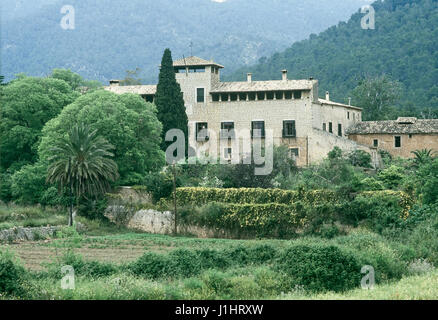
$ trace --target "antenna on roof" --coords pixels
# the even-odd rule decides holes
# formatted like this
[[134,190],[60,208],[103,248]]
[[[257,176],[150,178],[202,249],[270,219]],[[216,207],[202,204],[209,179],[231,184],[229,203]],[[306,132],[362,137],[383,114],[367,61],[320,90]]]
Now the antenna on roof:
[[189,45],[190,49],[190,55],[193,56],[193,43],[194,42],[190,41],[190,47]]
[[185,57],[183,54],[184,65],[185,64],[186,75],[188,78],[188,69]]

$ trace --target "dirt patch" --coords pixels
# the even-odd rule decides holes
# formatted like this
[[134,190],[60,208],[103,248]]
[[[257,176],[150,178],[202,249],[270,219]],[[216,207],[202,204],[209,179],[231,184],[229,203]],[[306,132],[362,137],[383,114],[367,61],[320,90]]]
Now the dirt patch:
[[84,245],[80,248],[59,248],[50,246],[50,241],[43,241],[39,242],[30,242],[4,245],[0,246],[0,250],[6,249],[15,253],[16,257],[18,257],[26,268],[36,271],[43,270],[44,268],[41,264],[45,262],[50,262],[57,258],[62,256],[68,250],[72,250],[74,253],[82,255],[85,260],[94,260],[102,262],[109,262],[119,264],[136,260],[147,251],[166,251],[161,247],[156,247],[136,245],[129,244],[127,240],[126,245],[120,244],[114,247],[108,246],[102,247],[96,246],[96,247]]

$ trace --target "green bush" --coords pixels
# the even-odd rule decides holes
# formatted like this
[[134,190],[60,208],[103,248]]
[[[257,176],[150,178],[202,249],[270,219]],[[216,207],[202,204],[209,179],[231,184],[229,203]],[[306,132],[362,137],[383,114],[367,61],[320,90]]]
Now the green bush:
[[93,220],[99,219],[100,220],[105,220],[107,219],[104,214],[108,206],[108,199],[104,197],[100,197],[96,199],[86,199],[82,198],[80,202],[78,213],[80,216]]
[[144,254],[134,262],[128,265],[128,269],[134,274],[154,279],[166,276],[167,275],[171,276],[175,274],[169,273],[170,266],[171,262],[168,255],[164,254],[159,254],[151,252],[148,252]]
[[400,279],[407,271],[407,263],[401,259],[401,253],[396,249],[389,245],[388,240],[376,234],[365,232],[356,232],[349,235],[336,238],[334,241],[354,253],[361,266],[369,265],[373,267],[375,271],[375,278],[377,284],[387,280]]
[[[145,180],[145,184],[148,192],[150,192],[153,198],[154,202],[157,202],[163,198],[167,198],[172,194],[173,188],[173,177],[168,173],[158,173],[156,174],[150,174]],[[181,185],[180,184],[179,179],[177,179],[177,186]]]
[[230,236],[239,237],[243,237],[247,236],[254,237],[272,237],[289,238],[294,237],[297,229],[304,224],[299,218],[301,205],[295,203],[291,205],[270,203],[266,204],[237,204],[211,203],[198,209],[186,210],[183,211],[183,222],[189,224],[193,224],[214,229],[218,229],[226,231]]
[[22,281],[25,275],[25,271],[24,268],[20,266],[11,253],[7,252],[0,251],[0,293],[10,295],[19,295],[23,293]]
[[198,274],[201,270],[201,262],[199,259],[199,255],[198,251],[191,250],[187,249],[176,249],[169,254],[169,275],[178,275],[182,277],[189,277]]
[[234,204],[264,204],[268,203],[287,204],[291,204],[297,201],[302,201],[308,203],[318,203],[330,201],[335,201],[339,198],[335,191],[327,190],[312,190],[306,191],[302,190],[298,191],[275,189],[249,188],[230,189],[210,188],[177,188],[177,201],[179,205],[191,204],[194,205],[204,205],[213,202],[218,202]]
[[61,274],[61,267],[68,265],[73,267],[76,276],[90,277],[95,278],[108,276],[116,273],[117,269],[113,264],[108,263],[104,263],[97,261],[88,261],[84,260],[82,256],[74,253],[73,251],[69,250],[57,261],[48,265],[48,272],[50,276],[56,278],[60,278],[64,275]]
[[377,191],[363,192],[358,195],[351,201],[346,203],[343,207],[339,216],[342,222],[356,226],[360,223],[380,233],[386,229],[400,226],[409,215],[409,211],[413,204],[413,200],[406,193],[399,191],[387,191]]
[[371,156],[368,152],[361,150],[356,150],[348,154],[348,159],[353,166],[367,168],[372,168],[371,161]]
[[285,274],[290,290],[297,286],[304,286],[304,289],[310,291],[343,291],[355,288],[359,286],[361,277],[360,270],[361,268],[359,262],[353,254],[342,250],[338,246],[317,244],[313,245],[294,245],[284,250],[277,260],[276,269]]

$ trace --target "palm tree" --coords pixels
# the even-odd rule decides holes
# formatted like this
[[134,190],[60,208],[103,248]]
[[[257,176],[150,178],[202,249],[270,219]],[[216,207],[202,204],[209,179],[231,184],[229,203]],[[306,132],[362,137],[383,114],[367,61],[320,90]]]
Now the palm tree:
[[418,150],[410,152],[413,153],[415,155],[414,162],[416,166],[420,166],[425,163],[431,161],[429,160],[433,160],[437,153],[430,149],[421,149],[423,150]]
[[[110,187],[110,182],[116,181],[119,177],[117,164],[110,158],[114,155],[109,151],[115,148],[102,137],[97,135],[97,131],[91,131],[88,126],[83,124],[78,126],[73,127],[67,138],[60,138],[51,149],[52,155],[49,159],[49,165],[47,177],[47,182],[58,184],[60,190],[65,187],[69,187],[71,200],[74,192],[78,206],[79,200],[81,196],[96,196],[100,194],[104,194]],[[69,222],[69,226],[73,226],[73,201],[70,202]]]

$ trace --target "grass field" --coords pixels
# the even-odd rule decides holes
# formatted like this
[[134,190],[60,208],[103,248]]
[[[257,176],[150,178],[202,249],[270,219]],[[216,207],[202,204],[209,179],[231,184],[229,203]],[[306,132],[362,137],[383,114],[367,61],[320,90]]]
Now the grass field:
[[[107,221],[96,220],[92,221],[78,217],[83,227],[80,233],[71,228],[64,228],[56,234],[55,238],[30,242],[0,243],[0,299],[150,299],[154,300],[175,299],[218,300],[287,299],[438,299],[438,271],[422,256],[434,257],[433,241],[425,242],[419,254],[415,249],[362,228],[351,229],[347,235],[341,235],[328,239],[315,236],[304,236],[291,240],[262,239],[258,240],[204,239],[190,237],[146,234],[119,227]],[[0,230],[12,226],[38,226],[66,224],[65,214],[36,207],[0,206]],[[372,290],[360,290],[360,267],[371,264],[376,270],[376,287]],[[75,290],[61,289],[62,266],[73,266],[75,274]],[[434,233],[420,232],[418,236],[422,239],[433,238]]]
[[[68,238],[0,245],[0,250],[14,252],[26,269],[31,271],[32,276],[25,286],[26,296],[16,298],[28,298],[29,293],[33,298],[42,299],[284,299],[289,300],[314,299],[438,299],[438,272],[433,270],[420,275],[408,275],[397,281],[386,281],[378,285],[372,290],[357,289],[339,293],[332,292],[312,293],[298,287],[291,290],[284,288],[271,264],[251,264],[243,266],[238,265],[220,270],[212,269],[201,271],[199,274],[185,277],[168,277],[152,279],[127,272],[123,267],[138,260],[146,253],[166,254],[179,249],[191,249],[195,250],[212,249],[219,251],[242,247],[250,248],[262,244],[268,244],[282,249],[296,242],[311,242],[317,239],[279,240],[244,240],[204,239],[135,233],[123,231],[119,233],[114,232],[106,236],[74,235]],[[60,276],[52,274],[60,267],[59,261],[69,254],[82,257],[84,261],[99,262],[103,265],[120,266],[119,270],[94,276],[77,273],[75,290],[63,290],[60,285]]]

